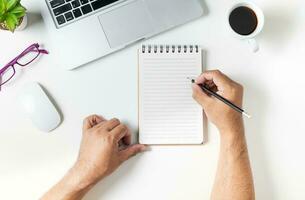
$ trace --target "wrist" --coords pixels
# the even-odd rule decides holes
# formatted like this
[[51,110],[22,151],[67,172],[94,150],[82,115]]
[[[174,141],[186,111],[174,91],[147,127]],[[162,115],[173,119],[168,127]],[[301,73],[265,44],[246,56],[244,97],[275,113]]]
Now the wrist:
[[220,138],[222,143],[233,144],[237,142],[237,141],[244,140],[245,138],[245,134],[244,130],[232,130],[228,131],[224,131],[220,132]]
[[239,118],[235,118],[235,120],[227,126],[221,129],[221,128],[219,129],[221,142],[223,146],[232,147],[234,148],[234,146],[245,143],[245,131],[244,127],[243,118],[241,117],[237,117]]
[[220,138],[222,143],[229,144],[235,144],[236,142],[245,140],[245,133],[244,128],[239,128],[241,129],[236,129],[224,130],[220,131]]
[[238,138],[242,136],[244,136],[244,131],[245,133],[243,119],[242,117],[237,117],[239,118],[232,119],[231,118],[230,123],[226,124],[222,124],[222,125],[218,127],[220,134],[221,138],[226,140],[230,140]]
[[80,194],[85,193],[91,189],[94,185],[93,181],[92,181],[88,178],[84,172],[84,170],[80,168],[78,164],[75,164],[69,171],[65,177],[64,179],[66,184],[67,189],[74,193],[76,193]]
[[76,181],[78,184],[78,188],[81,190],[88,190],[92,188],[95,184],[105,178],[107,174],[106,175],[106,170],[100,169],[102,168],[97,169],[93,168],[95,167],[94,165],[90,165],[83,161],[80,160],[79,159],[71,169],[70,172],[77,180]]

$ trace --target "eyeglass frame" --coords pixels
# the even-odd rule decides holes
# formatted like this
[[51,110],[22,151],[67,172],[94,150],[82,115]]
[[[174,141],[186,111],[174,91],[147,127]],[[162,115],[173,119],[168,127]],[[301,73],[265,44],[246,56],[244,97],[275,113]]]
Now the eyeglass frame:
[[[16,72],[14,65],[16,65],[16,64],[22,67],[24,67],[28,65],[38,58],[39,55],[42,54],[49,54],[49,52],[48,51],[43,49],[39,49],[40,45],[38,43],[34,43],[27,48],[21,53],[7,64],[2,68],[0,70],[0,90],[2,86],[8,82],[15,76]],[[28,63],[24,64],[19,63],[18,60],[20,59],[29,53],[33,51],[33,50],[37,50],[38,52],[36,56],[31,60]],[[10,67],[12,67],[14,72],[12,76],[9,79],[2,83],[1,80],[1,78],[4,73]]]

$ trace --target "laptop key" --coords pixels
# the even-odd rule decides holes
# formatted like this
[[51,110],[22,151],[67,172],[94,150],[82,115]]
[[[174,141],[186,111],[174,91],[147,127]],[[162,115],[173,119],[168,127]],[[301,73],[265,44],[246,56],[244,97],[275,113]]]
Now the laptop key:
[[67,21],[67,22],[73,20],[74,18],[72,14],[72,12],[67,12],[69,13],[65,13],[65,17]]
[[96,10],[106,6],[115,2],[116,2],[120,0],[98,0],[96,1],[95,1],[91,3],[94,10]]
[[79,8],[78,8],[74,10],[73,11],[74,17],[77,18],[81,16],[82,16],[82,14]]
[[92,12],[92,9],[90,5],[88,4],[86,5],[81,7],[81,9],[84,15],[85,14]]
[[76,0],[72,2],[73,9],[74,8],[81,6],[80,5],[80,4],[79,0]]
[[66,4],[66,5],[61,6],[54,9],[53,11],[55,16],[57,16],[66,12],[72,9],[72,6],[70,4]]
[[52,8],[54,8],[65,3],[65,0],[53,0],[49,2],[51,3],[50,4]]
[[61,15],[57,17],[56,18],[56,19],[59,25],[60,25],[66,22],[64,17],[65,16]]
[[81,4],[83,5],[89,2],[88,0],[80,0]]

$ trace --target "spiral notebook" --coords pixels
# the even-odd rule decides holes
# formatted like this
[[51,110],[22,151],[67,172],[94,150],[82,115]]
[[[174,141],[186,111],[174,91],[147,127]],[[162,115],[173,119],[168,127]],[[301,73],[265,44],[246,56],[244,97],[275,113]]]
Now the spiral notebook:
[[188,77],[196,77],[202,73],[202,49],[198,46],[171,46],[167,45],[155,46],[148,45],[143,47],[138,51],[139,67],[139,142],[142,144],[202,144],[204,140],[204,122],[202,108],[192,99],[192,84]]

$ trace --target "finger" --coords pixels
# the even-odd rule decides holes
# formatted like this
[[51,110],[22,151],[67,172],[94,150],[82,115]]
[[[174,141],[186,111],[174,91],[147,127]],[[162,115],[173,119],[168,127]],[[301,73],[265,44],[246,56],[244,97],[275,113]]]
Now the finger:
[[109,132],[116,127],[120,125],[120,120],[116,119],[118,118],[114,118],[102,124],[100,124],[96,126],[98,130],[99,129],[103,129]]
[[217,86],[215,85],[213,81],[207,81],[204,85],[209,89],[214,92],[218,92]]
[[83,130],[87,130],[91,128],[104,121],[105,121],[105,118],[102,117],[97,115],[92,115],[87,117],[86,117],[83,122]]
[[116,142],[118,142],[127,135],[128,131],[128,129],[126,125],[122,124],[119,125],[113,129],[110,133],[113,134],[114,138],[115,138]]
[[218,93],[218,89],[216,85],[214,85],[208,88],[215,93]]
[[208,70],[206,71],[199,76],[196,80],[196,83],[204,83],[208,81],[213,81],[213,78],[217,76],[219,77],[222,73],[223,74],[220,70]]
[[202,90],[197,84],[193,84],[193,98],[203,107],[208,106],[212,103],[213,99],[204,92]]
[[204,84],[208,86],[209,88],[213,88],[211,87],[216,86],[213,81],[206,81]]
[[215,84],[219,89],[220,90],[222,90],[228,87],[232,84],[233,81],[221,72],[218,70],[210,70],[212,71],[207,71],[205,72],[200,76],[196,79],[196,83],[199,84],[205,83],[207,81],[213,81]]
[[132,133],[131,135],[131,130],[128,128],[126,135],[122,138],[124,139],[122,139],[124,144],[126,145],[130,145],[131,143]]
[[148,148],[144,145],[136,144],[137,145],[133,145],[124,150],[123,149],[120,153],[120,155],[122,162],[123,162],[129,159],[137,154],[141,152],[143,152]]

